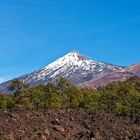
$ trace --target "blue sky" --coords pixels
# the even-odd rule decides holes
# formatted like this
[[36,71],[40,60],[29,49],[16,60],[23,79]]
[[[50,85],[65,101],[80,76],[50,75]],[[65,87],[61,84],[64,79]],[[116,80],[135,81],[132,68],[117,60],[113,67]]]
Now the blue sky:
[[68,0],[6,0],[0,0],[0,83],[7,80],[32,71],[48,64],[56,59],[72,50],[77,51],[94,60],[102,61],[116,64],[121,65],[130,65],[134,63],[140,62],[140,0]]

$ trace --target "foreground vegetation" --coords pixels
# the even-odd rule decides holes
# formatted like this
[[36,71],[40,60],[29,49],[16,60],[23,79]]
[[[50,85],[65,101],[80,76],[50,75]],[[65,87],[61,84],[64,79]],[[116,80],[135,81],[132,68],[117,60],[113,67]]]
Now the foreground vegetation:
[[69,82],[63,78],[62,78],[54,85],[50,83],[49,83],[45,85],[40,85],[36,87],[32,88],[29,88],[29,85],[20,81],[16,80],[12,81],[10,87],[9,85],[8,89],[14,92],[13,94],[9,95],[0,94],[0,108],[2,109],[19,108],[40,109],[51,108],[55,108],[59,109],[64,108],[68,109],[69,108],[89,108],[98,111],[102,111],[115,114],[115,115],[124,116],[136,115],[140,115],[140,80],[134,77],[130,79],[123,82],[121,82],[111,83],[104,87],[100,87],[97,89],[83,89],[76,87]]

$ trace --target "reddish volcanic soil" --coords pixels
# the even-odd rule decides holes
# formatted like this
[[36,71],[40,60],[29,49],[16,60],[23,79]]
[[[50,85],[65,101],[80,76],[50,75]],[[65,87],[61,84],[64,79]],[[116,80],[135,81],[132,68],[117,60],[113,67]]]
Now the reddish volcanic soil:
[[140,140],[140,119],[139,117],[135,118],[132,119],[128,118],[123,119],[115,116],[104,113],[99,113],[84,109],[70,110],[49,110],[31,111],[24,109],[11,109],[13,110],[4,111],[0,111],[0,140],[130,140]]

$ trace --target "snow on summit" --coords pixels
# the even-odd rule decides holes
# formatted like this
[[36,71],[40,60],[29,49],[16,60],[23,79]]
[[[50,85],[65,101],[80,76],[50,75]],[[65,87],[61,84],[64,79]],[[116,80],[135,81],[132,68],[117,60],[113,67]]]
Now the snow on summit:
[[60,67],[66,65],[70,65],[82,67],[89,65],[89,64],[94,61],[90,60],[89,60],[84,57],[76,52],[71,52],[66,55],[60,58],[54,62],[50,64],[47,66],[45,67],[47,68]]

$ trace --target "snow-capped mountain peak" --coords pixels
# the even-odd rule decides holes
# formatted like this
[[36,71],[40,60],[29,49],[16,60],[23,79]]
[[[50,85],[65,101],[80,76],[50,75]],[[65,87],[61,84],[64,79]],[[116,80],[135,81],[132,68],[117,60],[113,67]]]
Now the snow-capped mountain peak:
[[88,66],[92,61],[92,63],[95,61],[90,60],[76,52],[73,51],[60,58],[54,62],[50,64],[47,66],[46,65],[46,69],[50,68],[53,69],[59,68],[63,66],[67,66],[65,65],[70,66],[76,66],[81,67]]
[[[63,77],[67,79],[73,83],[74,84],[79,85],[84,82],[87,81],[91,80],[95,78],[100,75],[104,75],[104,74],[112,72],[123,68],[121,67],[107,63],[97,62],[92,60],[85,57],[74,51],[71,52],[60,58],[48,65],[29,74],[27,74],[17,78],[15,78],[30,84],[31,86],[35,86],[41,84],[47,84],[45,83],[50,82],[54,83],[59,80],[60,77]],[[7,86],[10,81],[7,82],[0,85],[0,90]]]
[[26,75],[20,78],[25,82],[33,84],[33,85],[41,82],[42,83],[46,83],[49,81],[55,83],[60,77],[64,77],[66,78],[75,84],[77,84],[77,85],[86,80],[88,80],[92,79],[98,75],[101,74],[114,71],[120,69],[121,67],[105,63],[93,61],[85,57],[74,51],[73,51],[69,53],[60,58],[48,65],[30,74]]

